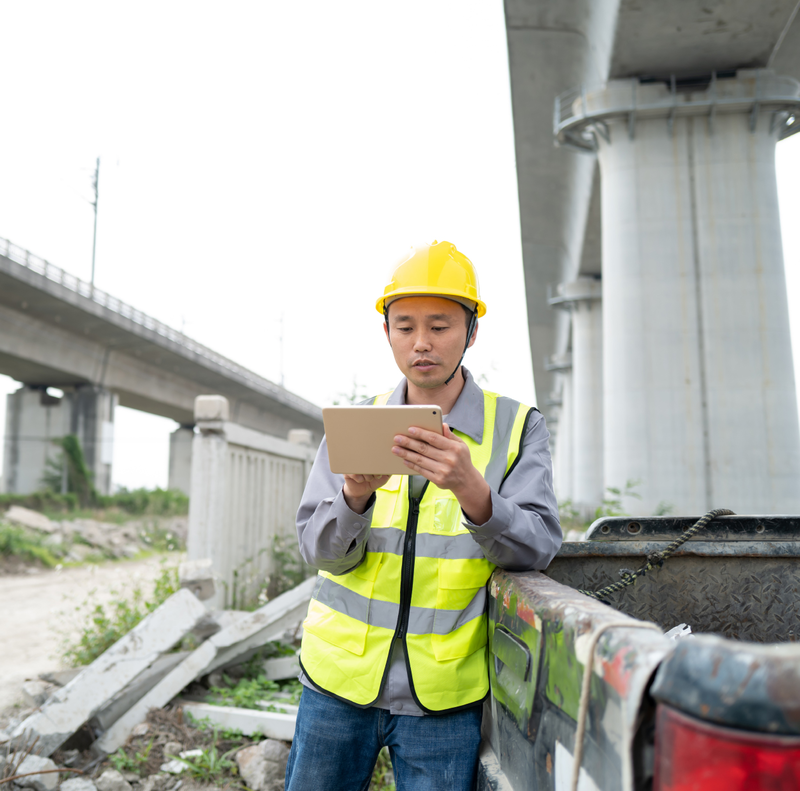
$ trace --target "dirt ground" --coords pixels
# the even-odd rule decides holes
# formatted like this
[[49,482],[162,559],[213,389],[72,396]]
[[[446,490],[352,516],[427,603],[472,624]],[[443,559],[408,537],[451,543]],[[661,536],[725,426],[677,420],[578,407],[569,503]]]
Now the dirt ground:
[[[148,593],[161,568],[161,557],[155,556],[145,560],[115,561],[102,564],[56,570],[29,569],[20,574],[3,574],[0,579],[0,713],[22,700],[21,685],[26,679],[36,679],[40,673],[64,669],[58,657],[64,632],[76,628],[77,618],[75,608],[89,598],[93,603],[103,603],[120,597],[115,592],[122,592],[139,586]],[[180,560],[177,554],[168,561],[176,565]]]

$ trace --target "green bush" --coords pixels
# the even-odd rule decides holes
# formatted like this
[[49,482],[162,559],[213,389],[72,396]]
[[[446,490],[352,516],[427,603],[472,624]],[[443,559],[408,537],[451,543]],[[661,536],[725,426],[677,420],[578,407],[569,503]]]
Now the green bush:
[[4,523],[0,523],[0,554],[5,558],[15,557],[32,562],[38,561],[48,567],[53,567],[58,564],[58,559],[53,553],[53,549],[45,544],[46,537],[32,530],[22,527]]
[[143,618],[154,610],[179,588],[177,567],[163,566],[160,575],[156,578],[153,593],[149,599],[145,599],[140,587],[135,588],[127,598],[122,598],[111,601],[108,605],[98,604],[91,606],[88,601],[76,609],[88,609],[87,619],[77,636],[67,636],[64,642],[62,657],[67,664],[73,667],[89,664],[138,624]]
[[46,490],[29,494],[0,494],[0,510],[5,511],[14,506],[24,507],[39,512],[58,514],[75,511],[78,507],[78,497],[73,493],[62,494]]

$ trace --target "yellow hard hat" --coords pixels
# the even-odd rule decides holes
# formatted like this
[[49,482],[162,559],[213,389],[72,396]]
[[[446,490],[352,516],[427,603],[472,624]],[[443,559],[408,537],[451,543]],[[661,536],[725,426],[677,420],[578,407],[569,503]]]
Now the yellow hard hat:
[[451,243],[434,241],[431,245],[412,247],[410,254],[403,258],[395,267],[381,297],[376,304],[377,311],[382,314],[391,302],[401,297],[423,295],[448,297],[462,303],[469,302],[477,311],[477,318],[482,317],[486,311],[486,305],[480,298],[478,278],[472,262]]

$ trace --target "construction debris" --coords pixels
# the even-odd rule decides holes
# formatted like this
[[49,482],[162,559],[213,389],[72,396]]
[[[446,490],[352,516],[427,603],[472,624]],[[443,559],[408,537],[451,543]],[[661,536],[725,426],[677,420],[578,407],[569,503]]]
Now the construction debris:
[[[297,624],[304,617],[316,580],[312,577],[209,638],[136,703],[99,738],[92,747],[95,752],[111,753],[123,744],[135,726],[144,720],[149,708],[161,708],[174,698],[195,679],[218,668],[244,661],[266,643],[279,637],[289,628]],[[189,595],[188,591],[180,591]]]
[[61,782],[60,791],[97,791],[95,784],[90,779],[82,777],[73,777]]
[[190,591],[179,590],[64,687],[57,690],[43,706],[19,725],[11,736],[16,740],[32,733],[39,737],[36,752],[41,755],[49,755],[109,703],[130,683],[186,635],[205,614],[205,608]]
[[265,660],[263,664],[263,675],[268,680],[283,680],[298,677],[300,671],[299,658],[295,655],[289,656],[277,657]]
[[293,740],[297,713],[264,712],[256,710],[202,703],[188,702],[182,702],[183,712],[190,715],[197,721],[206,720],[212,724],[228,730],[237,730],[246,735],[261,734],[269,738],[289,741]]
[[216,589],[211,559],[197,559],[195,560],[186,560],[180,564],[178,573],[180,586],[189,589],[199,600],[207,600],[214,596]]
[[240,775],[246,786],[254,791],[283,791],[287,763],[289,754],[289,750],[283,742],[268,738],[255,745],[240,750],[236,755],[236,762],[238,766]]
[[[34,791],[54,791],[59,785],[59,775],[58,768],[54,762],[48,758],[33,754],[24,755],[23,750],[18,753],[11,753],[7,760],[7,767],[14,767],[14,774],[17,778],[14,782],[20,786],[34,789]],[[43,772],[40,774],[30,774],[36,772]]]
[[124,778],[120,772],[114,769],[106,769],[95,782],[97,791],[132,791],[132,785]]

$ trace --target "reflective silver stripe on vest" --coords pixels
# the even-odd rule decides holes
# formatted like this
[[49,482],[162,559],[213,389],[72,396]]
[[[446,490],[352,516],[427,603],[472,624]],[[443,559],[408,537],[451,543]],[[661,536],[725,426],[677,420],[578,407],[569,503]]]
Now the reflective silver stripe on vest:
[[[394,630],[397,626],[400,610],[400,604],[370,599],[340,585],[329,578],[321,578],[324,580],[318,589],[314,598],[334,610],[355,619],[373,626]],[[484,614],[486,602],[486,586],[479,589],[467,607],[462,610],[410,607],[407,633],[420,635],[429,634],[445,635],[472,620]],[[368,613],[366,621],[362,615]]]
[[[480,559],[484,557],[482,550],[469,533],[465,533],[453,535],[443,534],[417,533],[415,548],[415,557],[421,557],[455,559]],[[382,552],[402,556],[406,532],[398,528],[380,528],[372,527],[370,531],[366,552]]]
[[486,468],[484,477],[494,491],[498,492],[506,472],[508,464],[508,456],[510,439],[515,420],[519,411],[520,403],[512,399],[500,396],[496,400],[496,415],[494,425],[491,456]]

